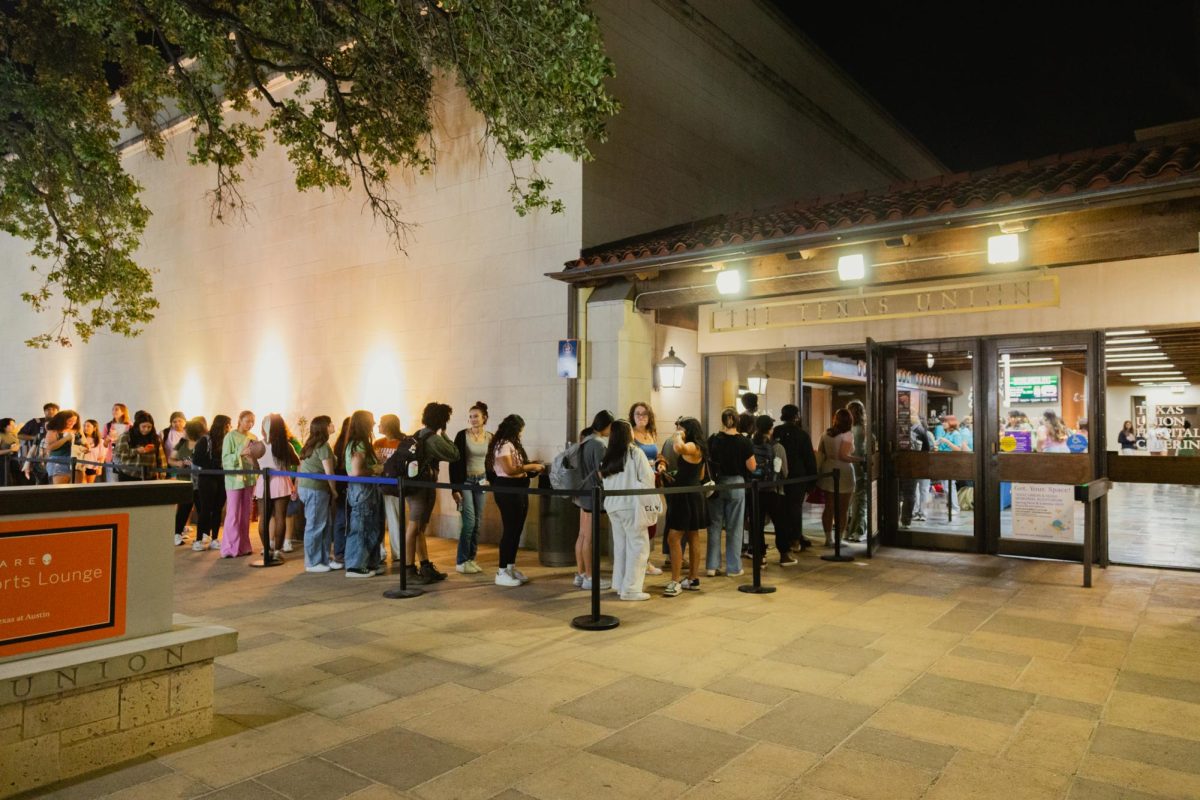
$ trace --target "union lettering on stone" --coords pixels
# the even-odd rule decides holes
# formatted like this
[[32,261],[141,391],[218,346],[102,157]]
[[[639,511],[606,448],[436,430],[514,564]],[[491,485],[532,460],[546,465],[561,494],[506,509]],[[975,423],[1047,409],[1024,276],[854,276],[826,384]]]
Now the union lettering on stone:
[[1056,275],[1026,274],[1019,277],[1011,276],[1006,279],[883,291],[847,293],[812,297],[798,296],[755,303],[723,304],[711,310],[709,323],[711,332],[727,332],[771,328],[949,314],[969,313],[1053,306],[1059,305],[1059,283]]

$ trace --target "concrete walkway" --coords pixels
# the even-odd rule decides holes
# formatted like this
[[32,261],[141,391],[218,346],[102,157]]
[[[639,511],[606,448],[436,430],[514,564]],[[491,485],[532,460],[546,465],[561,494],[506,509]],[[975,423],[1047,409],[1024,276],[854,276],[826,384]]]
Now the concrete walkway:
[[[570,585],[571,570],[540,569],[532,552],[520,553],[531,584],[515,589],[495,588],[489,576],[452,576],[419,599],[387,602],[379,594],[396,579],[347,580],[340,574],[304,575],[299,552],[281,568],[265,570],[178,548],[175,611],[239,629],[240,651],[217,662],[216,732],[203,742],[148,755],[140,762],[55,789],[50,796],[68,798],[296,798],[519,800],[718,798],[833,800],[840,798],[1080,798],[1200,798],[1200,574],[1123,568],[1099,571],[1096,588],[1082,590],[1078,565],[886,549],[871,562],[834,566],[806,554],[798,566],[765,573],[778,592],[758,597],[733,590],[739,579],[702,579],[702,592],[662,599],[655,578],[649,603],[605,603],[623,622],[615,632],[573,631],[567,620],[587,611],[587,596]],[[453,542],[436,541],[435,559],[444,569],[453,564]],[[483,548],[479,562],[494,565],[495,548]]]

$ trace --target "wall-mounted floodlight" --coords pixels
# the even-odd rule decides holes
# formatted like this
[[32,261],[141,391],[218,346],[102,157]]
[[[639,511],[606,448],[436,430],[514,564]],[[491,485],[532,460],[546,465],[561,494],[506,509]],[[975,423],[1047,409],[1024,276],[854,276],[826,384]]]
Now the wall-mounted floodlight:
[[716,287],[719,294],[726,295],[736,294],[740,292],[742,287],[742,276],[740,271],[735,269],[724,269],[717,273],[716,280]]
[[838,261],[838,272],[839,278],[843,281],[848,281],[861,280],[865,278],[865,257],[861,254],[852,254],[841,256]]
[[1000,264],[1009,264],[1017,262],[1020,257],[1020,250],[1019,235],[1015,233],[1005,233],[988,237],[988,263],[993,265]]

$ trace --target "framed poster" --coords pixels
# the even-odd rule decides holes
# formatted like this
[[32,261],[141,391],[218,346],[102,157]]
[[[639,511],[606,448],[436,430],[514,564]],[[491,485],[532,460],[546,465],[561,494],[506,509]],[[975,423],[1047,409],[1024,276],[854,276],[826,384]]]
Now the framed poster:
[[557,356],[557,376],[561,378],[569,378],[574,379],[578,378],[578,360],[579,339],[567,339],[559,340]]
[[1073,541],[1075,512],[1074,486],[1069,485],[1030,483],[1012,483],[1012,536],[1021,538],[1058,541]]

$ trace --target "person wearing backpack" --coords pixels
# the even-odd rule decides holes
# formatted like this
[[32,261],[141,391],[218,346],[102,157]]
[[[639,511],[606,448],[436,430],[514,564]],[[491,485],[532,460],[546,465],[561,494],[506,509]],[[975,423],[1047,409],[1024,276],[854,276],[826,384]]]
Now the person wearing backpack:
[[[623,601],[646,601],[651,596],[643,590],[649,553],[649,526],[651,518],[656,520],[661,508],[661,495],[653,493],[645,495],[605,496],[604,507],[608,513],[613,537],[613,586]],[[612,491],[641,489],[653,492],[655,488],[655,474],[642,449],[634,442],[630,424],[622,419],[611,424],[609,442],[599,472],[605,489]]]
[[[573,582],[577,588],[590,590],[596,565],[592,565],[592,513],[603,513],[603,509],[592,509],[591,490],[600,483],[599,469],[608,445],[608,437],[614,418],[608,410],[601,410],[594,417],[589,437],[581,436],[579,451],[579,468],[582,479],[577,488],[588,493],[575,498],[575,502],[580,508],[580,525],[575,547],[577,571]],[[610,581],[600,578],[600,589],[608,589],[612,585]]]
[[[438,479],[440,461],[457,461],[460,455],[458,448],[444,434],[452,413],[452,408],[444,403],[430,402],[424,408],[422,414],[422,427],[414,436],[416,447],[414,461],[409,464],[409,478],[432,483]],[[405,566],[408,582],[423,584],[444,580],[447,575],[436,568],[429,559],[426,538],[427,527],[431,518],[437,491],[432,488],[416,488],[411,491],[406,489],[404,499],[407,510],[406,543],[409,564]],[[403,441],[397,452],[405,448]]]
[[456,571],[465,574],[477,574],[483,571],[475,562],[480,527],[484,514],[485,492],[480,488],[486,479],[486,459],[493,437],[492,433],[484,429],[488,419],[488,408],[486,403],[478,400],[469,410],[468,417],[469,427],[458,431],[453,443],[460,454],[459,458],[449,463],[450,482],[467,486],[465,491],[454,491],[452,495],[460,512],[461,524],[456,557]]
[[[744,520],[747,505],[744,487],[727,491],[714,491],[708,502],[709,521],[706,563],[708,577],[717,576],[721,566],[721,532],[725,530],[725,572],[730,578],[742,575],[741,558]],[[726,407],[721,414],[722,430],[710,437],[708,442],[710,463],[718,485],[744,484],[756,466],[751,441],[738,431],[739,415],[733,407]]]
[[[373,443],[377,459],[380,464],[386,464],[396,451],[405,436],[401,429],[398,415],[386,414],[380,418],[379,425],[380,436]],[[400,529],[399,518],[400,498],[394,487],[381,486],[386,524],[392,563],[399,563],[400,537],[404,533]],[[383,476],[388,477],[386,470]]]
[[[756,466],[751,475],[752,479],[767,482],[787,479],[789,472],[786,449],[773,438],[774,419],[767,415],[761,415],[755,419],[755,430],[752,441]],[[791,554],[790,529],[788,525],[784,487],[760,488],[758,495],[759,526],[765,526],[768,517],[773,522],[776,546],[780,559],[779,564],[783,567],[795,565],[797,561]]]

